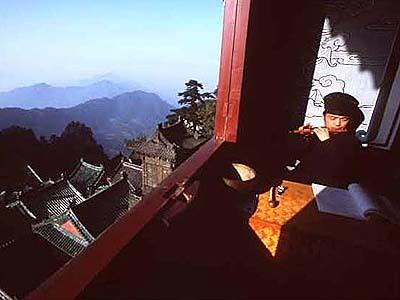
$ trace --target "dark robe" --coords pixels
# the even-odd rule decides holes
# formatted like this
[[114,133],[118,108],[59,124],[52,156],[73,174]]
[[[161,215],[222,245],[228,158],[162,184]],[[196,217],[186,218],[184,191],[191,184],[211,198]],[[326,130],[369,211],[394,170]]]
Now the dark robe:
[[289,136],[288,142],[289,162],[300,161],[298,165],[293,171],[289,171],[286,179],[308,183],[318,183],[331,186],[346,188],[350,183],[357,182],[360,176],[359,171],[360,167],[361,145],[357,138],[351,133],[338,133],[331,136],[328,140],[321,142],[315,134],[306,137],[301,135],[294,134]]

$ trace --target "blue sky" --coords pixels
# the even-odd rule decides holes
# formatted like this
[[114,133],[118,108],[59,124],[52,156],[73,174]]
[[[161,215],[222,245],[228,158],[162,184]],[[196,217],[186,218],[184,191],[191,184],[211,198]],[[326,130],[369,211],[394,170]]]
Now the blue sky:
[[153,89],[169,100],[179,91],[184,88],[184,82],[190,79],[196,79],[204,83],[207,89],[213,90],[217,83],[221,40],[223,5],[221,0],[203,0],[199,1],[177,0],[99,0],[95,1],[73,0],[14,0],[0,0],[0,91],[41,82],[62,86],[74,84],[109,73],[124,80],[135,82],[149,90]]

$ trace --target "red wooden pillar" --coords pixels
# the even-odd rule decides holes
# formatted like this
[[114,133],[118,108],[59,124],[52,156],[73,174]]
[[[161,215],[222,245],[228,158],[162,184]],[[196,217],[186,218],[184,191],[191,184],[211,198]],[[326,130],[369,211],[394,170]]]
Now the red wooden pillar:
[[232,142],[236,142],[237,138],[239,111],[241,96],[241,92],[245,59],[246,38],[249,19],[249,15],[251,0],[226,0],[225,3],[223,29],[223,36],[221,54],[220,69],[218,89],[218,97],[216,113],[215,130],[215,135],[216,139]]
[[271,169],[272,165],[279,167],[285,158],[285,150],[284,140],[292,119],[293,104],[297,105],[303,99],[295,99],[299,80],[297,70],[302,68],[302,62],[299,58],[313,51],[312,45],[305,42],[314,40],[310,36],[310,32],[317,30],[319,26],[322,30],[323,18],[322,13],[318,6],[312,1],[291,2],[268,0],[226,0],[225,5],[224,30],[218,91],[218,102],[216,116],[215,133],[216,139],[237,143],[240,155],[261,169]]

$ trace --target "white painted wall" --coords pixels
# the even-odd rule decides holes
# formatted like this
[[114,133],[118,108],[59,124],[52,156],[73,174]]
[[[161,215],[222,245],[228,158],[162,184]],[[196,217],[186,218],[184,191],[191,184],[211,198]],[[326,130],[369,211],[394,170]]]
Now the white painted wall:
[[366,118],[359,129],[367,130],[379,91],[380,85],[382,81],[386,63],[389,56],[392,44],[400,18],[400,0],[370,0],[358,1],[352,0],[346,1],[328,0],[324,2],[327,15],[322,33],[316,61],[305,64],[305,73],[308,66],[315,64],[312,86],[309,95],[305,119],[304,123],[310,123],[315,126],[323,125],[322,115],[323,109],[323,97],[332,92],[344,92],[352,95],[360,101],[360,107],[364,113]]

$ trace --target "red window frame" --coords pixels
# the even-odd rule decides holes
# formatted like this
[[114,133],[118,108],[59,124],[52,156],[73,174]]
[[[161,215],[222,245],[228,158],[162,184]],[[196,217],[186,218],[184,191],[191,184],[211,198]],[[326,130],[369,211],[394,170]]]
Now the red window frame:
[[26,299],[72,299],[78,296],[97,274],[105,268],[126,244],[133,239],[138,232],[152,219],[169,200],[165,193],[177,187],[177,183],[186,182],[195,176],[199,170],[220,148],[223,143],[228,142],[235,143],[237,139],[239,114],[244,66],[246,44],[250,7],[252,0],[225,0],[224,5],[224,14],[222,44],[219,75],[218,92],[218,98],[216,112],[214,137],[204,145],[178,168],[156,188],[151,192],[132,210],[102,233],[96,240],[77,256],[70,261],[26,297]]

